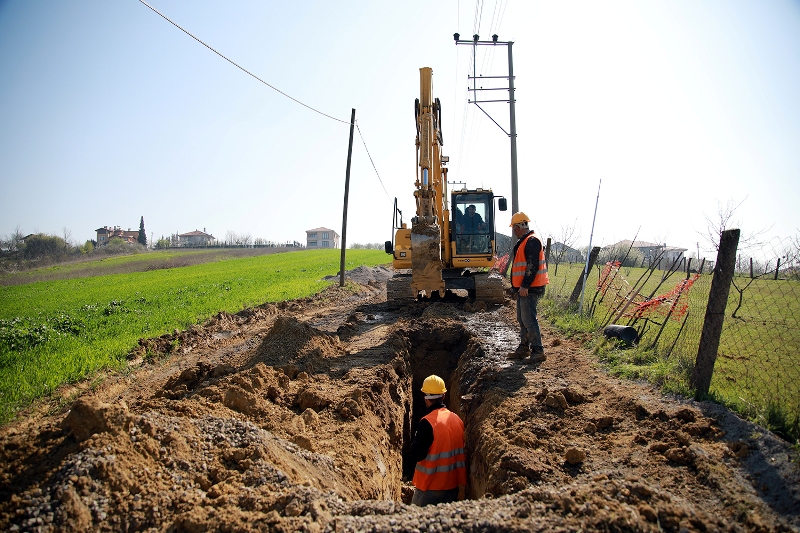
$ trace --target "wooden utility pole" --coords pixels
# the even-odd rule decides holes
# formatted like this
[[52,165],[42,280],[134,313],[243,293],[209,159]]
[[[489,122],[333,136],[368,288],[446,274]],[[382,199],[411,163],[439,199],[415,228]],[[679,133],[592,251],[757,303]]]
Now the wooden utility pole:
[[347,159],[343,209],[342,235],[341,246],[340,271],[340,287],[344,287],[345,281],[346,244],[347,218],[349,191],[349,187],[351,164],[352,149],[354,133],[354,123],[356,110],[353,107],[351,116],[349,142]]
[[690,384],[696,391],[696,396],[700,398],[708,394],[718,351],[724,320],[724,315],[736,264],[736,255],[740,234],[740,229],[725,230],[721,235],[719,249],[715,266],[695,365],[690,380]]

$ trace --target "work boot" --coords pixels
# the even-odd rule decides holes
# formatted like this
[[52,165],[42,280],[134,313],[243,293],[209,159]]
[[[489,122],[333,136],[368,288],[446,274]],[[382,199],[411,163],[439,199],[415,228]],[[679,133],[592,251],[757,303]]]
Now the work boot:
[[529,356],[531,352],[529,347],[527,343],[520,343],[514,352],[510,353],[508,357],[510,359],[523,359],[528,356]]
[[539,363],[545,361],[547,357],[543,351],[539,352],[532,352],[530,357],[524,361],[527,364],[532,364]]

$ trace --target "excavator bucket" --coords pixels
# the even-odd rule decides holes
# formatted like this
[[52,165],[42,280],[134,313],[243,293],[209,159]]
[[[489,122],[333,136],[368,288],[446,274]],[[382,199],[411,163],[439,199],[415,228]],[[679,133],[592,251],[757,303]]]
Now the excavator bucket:
[[444,295],[445,283],[442,277],[442,268],[440,226],[436,223],[426,224],[420,221],[412,224],[411,238],[412,260],[412,281],[411,286],[414,296],[424,291],[425,295],[430,297],[434,291],[439,291],[440,295]]

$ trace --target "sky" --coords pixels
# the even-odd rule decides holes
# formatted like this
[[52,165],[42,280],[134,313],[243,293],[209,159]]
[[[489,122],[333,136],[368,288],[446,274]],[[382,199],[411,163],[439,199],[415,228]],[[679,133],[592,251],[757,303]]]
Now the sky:
[[[517,0],[273,1],[148,0],[149,5],[293,101],[220,57],[137,0],[0,0],[0,234],[45,232],[85,242],[103,225],[136,230],[143,216],[148,239],[201,229],[221,239],[231,232],[278,242],[305,241],[305,230],[325,226],[341,234],[350,114],[356,108],[346,244],[389,241],[395,197],[406,221],[413,215],[415,168],[413,102],[419,95],[419,67],[432,67],[434,92],[443,105],[443,154],[450,157],[450,181],[487,188],[509,199],[509,211],[498,216],[497,229],[507,234],[511,215],[510,140],[506,133],[466,99],[474,47],[454,44],[453,33],[513,43],[520,206],[542,236],[558,240],[566,228],[575,227],[576,245],[609,245],[626,238],[665,243],[711,258],[713,247],[701,237],[724,205],[738,205],[729,225],[773,239],[800,235],[800,0],[695,0],[590,2]],[[503,77],[508,73],[507,46],[477,47],[476,74]],[[509,105],[495,102],[483,107],[508,132]]]

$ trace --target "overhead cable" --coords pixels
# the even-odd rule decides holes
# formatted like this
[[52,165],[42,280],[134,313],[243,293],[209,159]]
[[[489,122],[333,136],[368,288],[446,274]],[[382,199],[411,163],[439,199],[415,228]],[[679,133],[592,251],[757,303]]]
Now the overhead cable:
[[391,202],[392,199],[385,187],[379,174],[369,151],[366,144],[362,134],[360,128],[356,122],[356,128],[358,129],[359,135],[361,139],[374,170],[384,191]]
[[300,101],[268,83],[254,74],[219,52],[160,12],[143,0],[138,0],[143,4],[157,14],[186,34],[219,56],[244,72],[275,91],[310,110],[315,112],[328,118],[349,125],[350,121],[337,118],[320,111]]

